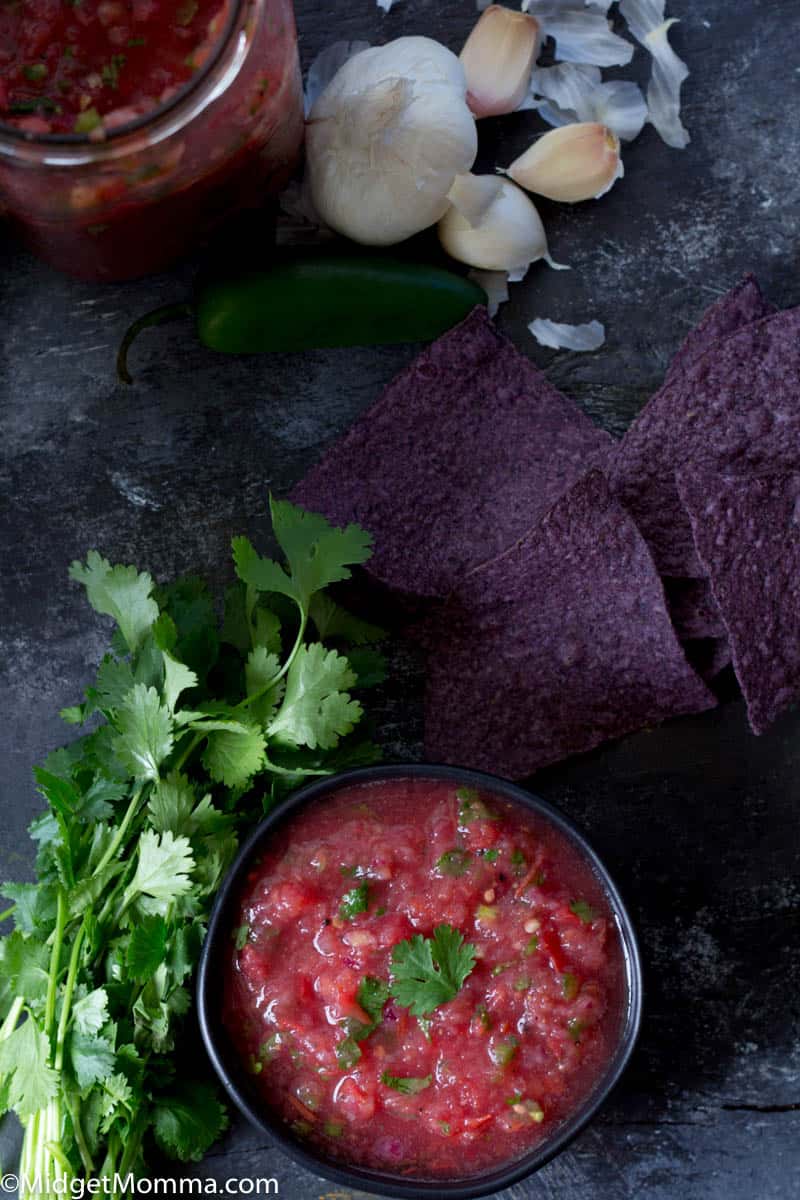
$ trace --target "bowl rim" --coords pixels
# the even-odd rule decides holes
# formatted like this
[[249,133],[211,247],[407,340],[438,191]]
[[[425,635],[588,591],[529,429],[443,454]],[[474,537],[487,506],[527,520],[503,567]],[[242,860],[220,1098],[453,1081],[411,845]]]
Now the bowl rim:
[[[197,1015],[203,1043],[220,1082],[237,1109],[288,1156],[312,1172],[348,1187],[406,1200],[432,1200],[443,1195],[448,1200],[472,1200],[498,1192],[533,1174],[560,1153],[593,1119],[619,1081],[630,1060],[640,1032],[643,1002],[643,971],[637,937],[628,911],[608,870],[578,827],[556,806],[516,784],[481,771],[438,764],[419,762],[381,764],[344,771],[301,786],[284,799],[256,826],[241,847],[218,890],[202,948],[196,980]],[[242,1064],[222,1025],[221,1006],[215,1003],[224,975],[213,967],[229,940],[232,909],[239,898],[242,873],[267,835],[308,803],[349,786],[406,778],[444,780],[481,789],[522,805],[551,822],[588,861],[605,894],[616,923],[623,953],[627,1008],[622,1021],[618,1044],[605,1070],[581,1107],[558,1127],[553,1138],[507,1164],[464,1179],[405,1180],[389,1172],[337,1162],[311,1150],[254,1103]]]

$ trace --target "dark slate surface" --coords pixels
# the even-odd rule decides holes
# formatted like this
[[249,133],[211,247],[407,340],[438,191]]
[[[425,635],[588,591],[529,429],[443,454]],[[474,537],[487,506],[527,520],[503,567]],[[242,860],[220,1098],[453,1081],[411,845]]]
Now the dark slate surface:
[[[57,709],[74,701],[104,649],[104,634],[65,578],[68,562],[95,545],[112,559],[136,562],[164,579],[190,568],[224,580],[231,534],[262,535],[265,490],[284,491],[412,355],[412,347],[224,361],[198,348],[180,326],[154,332],[135,350],[136,385],[125,391],[113,382],[113,349],[130,318],[185,291],[189,268],[133,285],[96,287],[63,280],[29,258],[0,233],[0,345],[2,544],[0,659],[3,687],[0,877],[29,877],[33,857],[24,830],[38,806],[29,769],[64,736]],[[638,922],[647,970],[646,1021],[633,1065],[600,1119],[563,1156],[511,1193],[520,1200],[793,1200],[800,1192],[800,941],[798,934],[800,718],[791,715],[760,740],[747,733],[742,704],[732,690],[717,712],[634,737],[543,773],[534,785],[584,826],[615,873]],[[694,140],[684,154],[668,150],[649,129],[625,156],[627,176],[601,203],[569,210],[543,205],[554,256],[574,267],[568,274],[536,269],[501,315],[501,327],[611,431],[620,433],[658,382],[683,335],[707,305],[750,268],[780,306],[799,302],[797,165],[800,116],[797,0],[675,0],[669,10],[683,18],[674,39],[693,67],[684,112]],[[387,17],[369,0],[297,0],[304,61],[335,36],[385,38],[408,32],[431,32],[457,49],[475,14],[472,0],[401,0]],[[239,1123],[198,1170],[213,1177],[275,1176],[288,1200],[351,1196],[298,1169]],[[381,714],[389,752],[411,758],[419,752],[419,665],[400,652]],[[524,327],[536,314],[574,322],[598,316],[608,324],[608,345],[594,356],[557,355],[537,348]],[[536,123],[529,113],[484,130],[485,149],[507,164]],[[18,1140],[8,1124],[0,1135],[0,1160],[7,1167]]]

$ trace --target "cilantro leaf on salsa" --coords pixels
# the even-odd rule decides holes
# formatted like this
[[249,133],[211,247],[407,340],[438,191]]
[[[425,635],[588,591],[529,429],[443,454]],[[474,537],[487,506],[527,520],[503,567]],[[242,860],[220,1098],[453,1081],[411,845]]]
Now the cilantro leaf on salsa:
[[356,998],[359,1005],[374,1024],[379,1023],[382,1015],[383,1009],[389,997],[389,984],[384,980],[370,976],[365,976],[361,981],[357,993]]
[[365,881],[356,887],[345,893],[341,900],[339,912],[342,918],[349,920],[361,913],[366,912],[369,906],[369,884]]
[[463,935],[449,924],[442,924],[435,929],[432,939],[418,935],[397,944],[392,951],[392,982],[391,993],[398,1003],[410,1009],[412,1015],[419,1017],[425,1016],[454,998],[475,966],[474,948],[464,941]]
[[416,1077],[402,1077],[394,1076],[387,1072],[383,1072],[380,1077],[381,1083],[390,1088],[402,1094],[409,1095],[414,1095],[429,1087],[432,1081],[431,1075],[422,1078]]

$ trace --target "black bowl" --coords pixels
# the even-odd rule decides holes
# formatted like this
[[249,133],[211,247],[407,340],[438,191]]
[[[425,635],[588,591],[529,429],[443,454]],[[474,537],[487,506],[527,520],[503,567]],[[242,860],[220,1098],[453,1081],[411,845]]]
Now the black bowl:
[[[311,783],[294,793],[259,824],[240,851],[220,889],[211,916],[200,962],[197,983],[198,1014],[203,1040],[215,1070],[233,1102],[254,1126],[274,1140],[289,1156],[313,1172],[345,1186],[399,1198],[467,1200],[496,1193],[536,1171],[558,1154],[593,1118],[619,1080],[631,1056],[640,1028],[642,1001],[642,967],[634,930],[618,891],[596,853],[572,823],[554,806],[507,781],[476,771],[426,764],[402,765],[383,765],[345,772]],[[626,995],[617,1047],[605,1070],[581,1106],[555,1129],[552,1136],[518,1159],[467,1179],[406,1180],[393,1173],[342,1164],[310,1149],[267,1111],[221,1021],[224,965],[230,950],[230,936],[240,898],[244,873],[261,846],[277,827],[305,804],[350,785],[411,777],[443,780],[480,789],[519,804],[551,822],[590,864],[602,887],[617,924],[624,959]]]

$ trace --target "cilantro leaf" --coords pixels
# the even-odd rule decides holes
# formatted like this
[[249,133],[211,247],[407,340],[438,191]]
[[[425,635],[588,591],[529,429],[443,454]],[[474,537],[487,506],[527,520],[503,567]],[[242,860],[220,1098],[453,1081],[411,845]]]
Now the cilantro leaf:
[[72,1017],[74,1026],[81,1034],[97,1034],[108,1019],[108,995],[105,988],[101,987],[88,993],[73,1004]]
[[155,914],[146,916],[133,927],[127,949],[127,967],[131,978],[142,983],[147,982],[165,958],[167,945],[167,925],[162,916]]
[[49,973],[49,948],[34,938],[24,936],[18,929],[0,940],[0,1024],[5,1016],[14,997],[18,995],[24,996],[29,1005],[43,1001],[47,993]]
[[289,563],[295,590],[295,597],[306,611],[311,596],[330,584],[351,578],[350,566],[365,562],[371,555],[372,537],[354,523],[344,528],[332,527],[325,518],[307,511],[286,501],[279,501],[270,496],[270,508],[274,533]]
[[423,1078],[407,1077],[400,1077],[392,1075],[388,1072],[383,1072],[380,1077],[381,1083],[390,1088],[404,1095],[415,1095],[429,1087],[432,1081],[432,1074]]
[[280,670],[280,662],[276,654],[271,653],[263,646],[257,646],[249,653],[245,666],[246,689],[248,696],[262,691],[273,680]]
[[337,638],[341,639],[355,646],[359,646],[383,640],[387,635],[385,629],[361,619],[340,606],[326,592],[319,592],[313,596],[310,605],[310,615],[321,641]]
[[134,566],[113,566],[97,552],[93,550],[88,553],[86,566],[77,561],[73,562],[69,572],[70,578],[84,585],[89,602],[97,612],[111,616],[117,623],[129,651],[135,654],[145,635],[159,615],[158,605],[152,597],[153,581],[149,573],[139,573]]
[[349,664],[356,677],[354,686],[359,689],[372,688],[384,682],[387,676],[387,664],[385,656],[375,648],[367,646],[348,648],[347,656]]
[[332,527],[324,517],[308,512],[286,501],[279,501],[270,497],[270,507],[274,533],[288,563],[289,571],[273,560],[260,557],[246,537],[234,538],[233,554],[237,572],[240,579],[258,592],[272,592],[292,598],[304,614],[308,615],[311,597],[329,584],[351,578],[349,567],[366,561],[371,554],[372,538],[356,524],[343,529]]
[[266,751],[266,739],[261,730],[255,727],[248,727],[240,724],[237,728],[223,728],[215,730],[209,735],[203,757],[203,764],[213,779],[231,788],[241,787],[264,766]]
[[416,1017],[426,1016],[438,1007],[454,998],[473,969],[476,962],[474,948],[464,941],[463,935],[449,924],[437,926],[431,939],[417,935],[396,945],[392,953],[392,996]]
[[305,745],[313,749],[318,746],[327,749],[337,746],[340,737],[352,731],[362,714],[361,704],[351,699],[346,689],[355,685],[355,677],[346,659],[333,650],[326,650],[320,642],[307,646],[302,646],[296,655],[288,672],[285,694],[279,712],[268,728],[269,736],[293,745]]
[[74,1030],[68,1039],[67,1044],[68,1058],[78,1086],[82,1092],[94,1084],[106,1079],[113,1075],[115,1064],[115,1053],[110,1041],[106,1038]]
[[341,1040],[336,1044],[335,1051],[338,1065],[341,1070],[346,1071],[352,1070],[360,1060],[362,1052],[354,1035],[348,1034],[345,1038]]
[[339,914],[344,920],[351,920],[357,915],[367,911],[369,906],[369,884],[365,881],[344,894],[340,903]]
[[371,976],[366,976],[361,980],[356,996],[357,1002],[370,1019],[374,1026],[380,1022],[384,1007],[389,997],[389,985],[387,981]]
[[226,1112],[213,1087],[198,1081],[186,1081],[169,1093],[156,1098],[153,1115],[154,1131],[157,1144],[168,1156],[184,1161],[199,1161],[214,1142],[221,1136],[228,1124]]
[[58,1086],[58,1075],[49,1064],[50,1046],[49,1040],[33,1017],[29,1017],[0,1043],[0,1093],[4,1096],[7,1106],[15,1111],[19,1117],[29,1116],[47,1105],[56,1095]]
[[189,876],[195,865],[189,841],[184,837],[175,837],[169,831],[159,835],[151,830],[144,830],[139,841],[137,866],[133,880],[128,890],[133,895],[143,894],[166,903],[189,891],[191,884]]
[[157,780],[160,765],[168,756],[173,748],[172,721],[168,707],[162,703],[156,689],[138,683],[124,700],[117,713],[118,736],[115,741],[116,752],[120,761],[135,778],[141,780]]
[[580,899],[571,901],[569,907],[571,912],[578,917],[582,924],[590,924],[597,918],[598,914],[596,910],[584,899]]
[[49,884],[21,884],[5,883],[0,888],[0,894],[16,906],[14,917],[15,927],[23,933],[35,934],[48,929],[55,919],[57,898],[56,886]]
[[115,659],[112,655],[106,655],[99,666],[95,685],[93,690],[99,707],[105,711],[114,710],[122,703],[126,696],[132,689],[135,682],[131,666],[127,661]]
[[198,677],[194,672],[167,652],[163,652],[165,672],[164,691],[164,696],[170,715],[174,713],[178,697],[182,691],[196,687],[198,683]]

